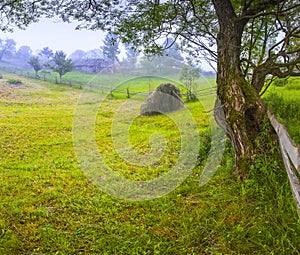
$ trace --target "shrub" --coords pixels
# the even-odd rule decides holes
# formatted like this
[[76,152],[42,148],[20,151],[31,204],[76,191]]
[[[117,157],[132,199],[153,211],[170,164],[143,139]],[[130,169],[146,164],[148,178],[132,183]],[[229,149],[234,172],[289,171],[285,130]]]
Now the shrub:
[[18,79],[10,78],[12,79],[7,80],[7,83],[10,84],[18,85],[22,84],[22,81]]

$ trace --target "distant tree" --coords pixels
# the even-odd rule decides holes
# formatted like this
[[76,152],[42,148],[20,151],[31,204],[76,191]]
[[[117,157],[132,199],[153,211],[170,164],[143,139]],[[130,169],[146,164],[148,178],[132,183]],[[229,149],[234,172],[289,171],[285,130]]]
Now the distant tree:
[[48,47],[44,47],[40,52],[39,55],[44,56],[45,56],[49,59],[53,57],[53,55],[54,55],[52,50]]
[[84,51],[79,49],[75,51],[69,56],[71,57],[69,57],[71,60],[75,60],[82,59],[86,58],[87,53]]
[[38,77],[38,72],[42,69],[42,65],[38,56],[32,56],[29,60],[28,62],[33,68],[35,72],[36,77]]
[[63,75],[73,70],[73,63],[71,59],[67,59],[66,56],[66,54],[62,51],[57,51],[54,56],[53,60],[53,64],[49,64],[50,69],[59,74],[61,83],[62,77]]
[[[143,57],[141,62],[140,62],[142,70],[149,74],[164,75],[171,74],[175,72],[177,73],[181,70],[182,66],[183,57],[181,55],[178,44],[175,42],[173,38],[167,38],[163,43],[161,47],[164,49],[161,55],[155,56],[151,55],[147,55]],[[134,45],[131,45],[131,49],[134,51],[135,48]]]
[[135,67],[137,60],[138,55],[139,57],[140,52],[136,50],[132,43],[127,43],[129,44],[124,44],[124,45],[126,52],[126,58],[124,58],[121,64],[123,70],[131,70],[135,69],[136,65]]
[[186,86],[187,90],[187,97],[188,101],[193,101],[197,98],[196,97],[193,87],[195,80],[199,79],[200,77],[200,69],[194,65],[190,62],[189,61],[188,65],[184,65],[182,68],[180,75],[180,81]]
[[28,46],[21,46],[18,50],[16,54],[17,58],[22,59],[20,60],[28,61],[32,55],[32,49]]
[[118,61],[117,56],[120,52],[119,48],[119,44],[117,40],[117,36],[111,33],[107,33],[103,42],[104,44],[101,48],[103,52],[104,57],[108,58],[106,59],[111,59],[114,63],[116,59]]
[[153,60],[152,61],[145,56],[141,59],[140,63],[141,71],[147,75],[153,75],[157,74],[158,69]]
[[182,68],[182,62],[170,57],[164,56],[143,56],[139,62],[141,71],[146,74],[149,75],[163,75],[178,74]]
[[98,49],[91,49],[93,50],[89,50],[86,54],[86,58],[93,59],[102,58],[104,57],[103,54],[102,50]]
[[126,55],[128,59],[132,59],[138,57],[140,53],[140,52],[137,51],[132,43],[128,43],[130,44],[125,44]]
[[52,50],[48,47],[44,47],[39,53],[40,60],[43,65],[48,66],[48,65],[53,58],[54,55]]
[[0,61],[2,60],[4,56],[11,56],[15,54],[16,50],[16,42],[12,39],[6,39],[4,40],[0,39]]
[[172,38],[170,37],[168,37],[164,42],[162,45],[163,49],[164,47],[163,54],[164,55],[177,60],[179,61],[183,61],[184,59],[181,54],[178,43]]

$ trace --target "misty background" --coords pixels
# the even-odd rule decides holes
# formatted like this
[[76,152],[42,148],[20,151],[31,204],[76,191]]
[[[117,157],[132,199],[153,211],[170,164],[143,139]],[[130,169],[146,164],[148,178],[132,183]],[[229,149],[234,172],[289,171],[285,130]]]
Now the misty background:
[[[16,27],[12,33],[8,32],[4,33],[0,32],[0,40],[14,39],[15,43],[16,53],[22,47],[29,46],[32,52],[31,55],[38,55],[42,49],[46,47],[50,48],[53,52],[58,51],[64,51],[69,58],[76,50],[81,50],[94,55],[96,51],[100,51],[100,47],[103,46],[103,41],[105,37],[106,33],[102,31],[76,30],[77,22],[65,23],[57,19],[49,19],[43,18],[37,23],[32,24],[25,29],[27,30],[21,30]],[[121,61],[126,55],[124,46],[120,43],[119,47],[120,51],[118,57]],[[200,66],[203,71],[214,71],[207,63],[203,62]]]

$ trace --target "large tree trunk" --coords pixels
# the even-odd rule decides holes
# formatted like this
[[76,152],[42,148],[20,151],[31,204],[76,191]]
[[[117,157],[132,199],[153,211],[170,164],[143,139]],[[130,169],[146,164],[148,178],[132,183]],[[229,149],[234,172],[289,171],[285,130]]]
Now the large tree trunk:
[[[213,2],[216,10],[219,22],[218,47],[217,91],[218,98],[215,110],[215,116],[217,121],[224,127],[226,126],[226,132],[229,137],[235,151],[236,159],[236,169],[242,177],[251,163],[256,152],[255,140],[259,135],[263,128],[263,123],[266,113],[262,102],[257,92],[253,86],[247,82],[242,74],[240,67],[240,54],[241,40],[244,27],[248,21],[244,20],[239,20],[236,16],[231,4],[230,0],[214,0]],[[225,121],[220,118],[220,110],[223,109]]]

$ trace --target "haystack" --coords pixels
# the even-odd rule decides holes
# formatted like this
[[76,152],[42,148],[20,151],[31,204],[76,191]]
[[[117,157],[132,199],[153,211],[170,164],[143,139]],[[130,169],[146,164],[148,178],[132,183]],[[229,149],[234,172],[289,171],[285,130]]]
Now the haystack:
[[179,109],[183,108],[184,104],[183,100],[182,99],[182,94],[179,88],[174,85],[170,83],[164,83],[160,85],[159,85],[155,91],[147,97],[145,101],[141,106],[140,110],[140,114],[144,116],[151,116],[156,115],[163,114],[179,110]]

